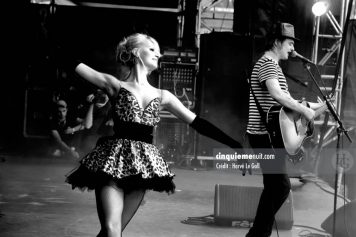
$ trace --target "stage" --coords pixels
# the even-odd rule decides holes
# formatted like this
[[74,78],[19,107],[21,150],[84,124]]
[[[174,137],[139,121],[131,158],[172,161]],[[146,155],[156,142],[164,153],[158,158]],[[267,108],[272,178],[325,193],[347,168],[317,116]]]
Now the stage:
[[[1,157],[0,170],[0,232],[2,237],[60,237],[79,237],[96,236],[99,230],[99,224],[96,213],[94,192],[81,192],[77,190],[73,191],[69,185],[64,182],[65,176],[76,164],[77,160],[41,157],[24,157],[20,155],[6,155]],[[177,193],[170,195],[154,192],[148,192],[141,207],[123,234],[122,236],[131,237],[202,236],[206,237],[215,236],[245,236],[248,229],[237,224],[233,226],[220,226],[214,223],[214,185],[219,184],[246,186],[261,186],[262,176],[257,173],[250,175],[242,176],[240,172],[225,172],[214,169],[200,169],[194,170],[189,167],[171,167],[176,176]],[[321,224],[333,211],[333,189],[326,183],[316,177],[308,176],[302,182],[296,178],[291,178],[293,203],[293,226],[291,230],[278,230],[279,237],[316,236],[329,236],[321,229]],[[338,207],[343,205],[343,200],[338,197]],[[271,236],[278,236],[276,229]]]

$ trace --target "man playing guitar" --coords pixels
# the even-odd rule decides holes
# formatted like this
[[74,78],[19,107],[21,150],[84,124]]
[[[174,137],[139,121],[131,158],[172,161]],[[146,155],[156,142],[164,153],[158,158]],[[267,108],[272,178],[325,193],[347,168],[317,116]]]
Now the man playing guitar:
[[[247,129],[247,136],[252,149],[268,149],[268,152],[274,153],[275,151],[272,146],[268,131],[266,127],[267,123],[267,119],[266,115],[270,107],[277,103],[301,115],[307,121],[312,121],[315,115],[315,110],[324,105],[321,103],[308,103],[309,107],[292,98],[289,92],[286,79],[279,64],[279,60],[287,60],[290,55],[294,50],[294,42],[299,40],[295,38],[294,31],[294,26],[288,23],[278,23],[274,28],[267,36],[265,51],[262,57],[256,63],[253,68],[250,81],[249,115]],[[264,189],[261,195],[253,226],[245,237],[265,237],[271,235],[275,215],[288,196],[291,188],[289,179],[286,170],[285,155],[276,152],[275,160],[259,160],[263,176]]]

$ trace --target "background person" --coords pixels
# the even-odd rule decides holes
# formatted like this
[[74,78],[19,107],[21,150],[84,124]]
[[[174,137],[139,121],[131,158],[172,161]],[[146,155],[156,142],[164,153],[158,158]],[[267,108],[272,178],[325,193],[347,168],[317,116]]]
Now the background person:
[[[50,136],[54,144],[54,149],[51,155],[60,157],[63,156],[68,155],[75,158],[79,158],[78,148],[80,145],[80,138],[78,134],[82,130],[91,128],[93,121],[93,104],[90,104],[86,115],[84,119],[73,115],[68,113],[68,106],[65,100],[61,99],[55,102],[55,108],[52,115],[50,119]],[[89,95],[87,98],[88,102],[93,101],[93,95]]]

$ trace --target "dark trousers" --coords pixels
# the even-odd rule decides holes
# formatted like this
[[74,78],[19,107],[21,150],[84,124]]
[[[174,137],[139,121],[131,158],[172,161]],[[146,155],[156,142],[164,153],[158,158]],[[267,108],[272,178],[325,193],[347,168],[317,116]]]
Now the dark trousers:
[[[286,172],[286,161],[285,154],[276,154],[276,159],[272,160],[259,160],[263,176],[263,182],[264,188],[261,195],[253,225],[246,236],[247,237],[267,237],[271,235],[274,222],[275,215],[289,195],[291,186],[290,183],[289,178]],[[267,149],[273,154],[268,135],[256,135],[248,134],[248,138],[252,149]]]

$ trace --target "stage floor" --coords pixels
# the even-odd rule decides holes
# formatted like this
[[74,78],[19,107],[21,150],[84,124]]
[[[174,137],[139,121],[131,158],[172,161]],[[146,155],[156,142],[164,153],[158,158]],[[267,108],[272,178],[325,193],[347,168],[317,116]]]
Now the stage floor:
[[[76,161],[72,159],[44,158],[13,156],[3,156],[0,165],[0,236],[5,237],[79,237],[96,236],[99,230],[99,224],[96,213],[94,192],[87,192],[73,191],[69,185],[64,182],[65,176],[76,165]],[[176,175],[175,181],[178,191],[172,195],[154,192],[148,192],[142,205],[122,235],[128,237],[171,237],[202,236],[206,237],[219,236],[229,237],[244,236],[249,229],[243,227],[219,226],[214,223],[214,190],[215,184],[220,184],[248,186],[261,186],[262,179],[261,175],[257,174],[242,176],[240,172],[227,172],[215,170],[194,170],[189,167],[171,167]],[[293,212],[294,224],[291,230],[285,230],[273,231],[272,236],[288,237],[301,236],[328,236],[321,228],[321,224],[333,211],[333,189],[325,183],[314,177],[305,182],[301,182],[296,178],[291,179],[293,188]],[[201,217],[199,222],[183,222],[193,217]],[[338,198],[338,207],[344,205],[342,199]]]

